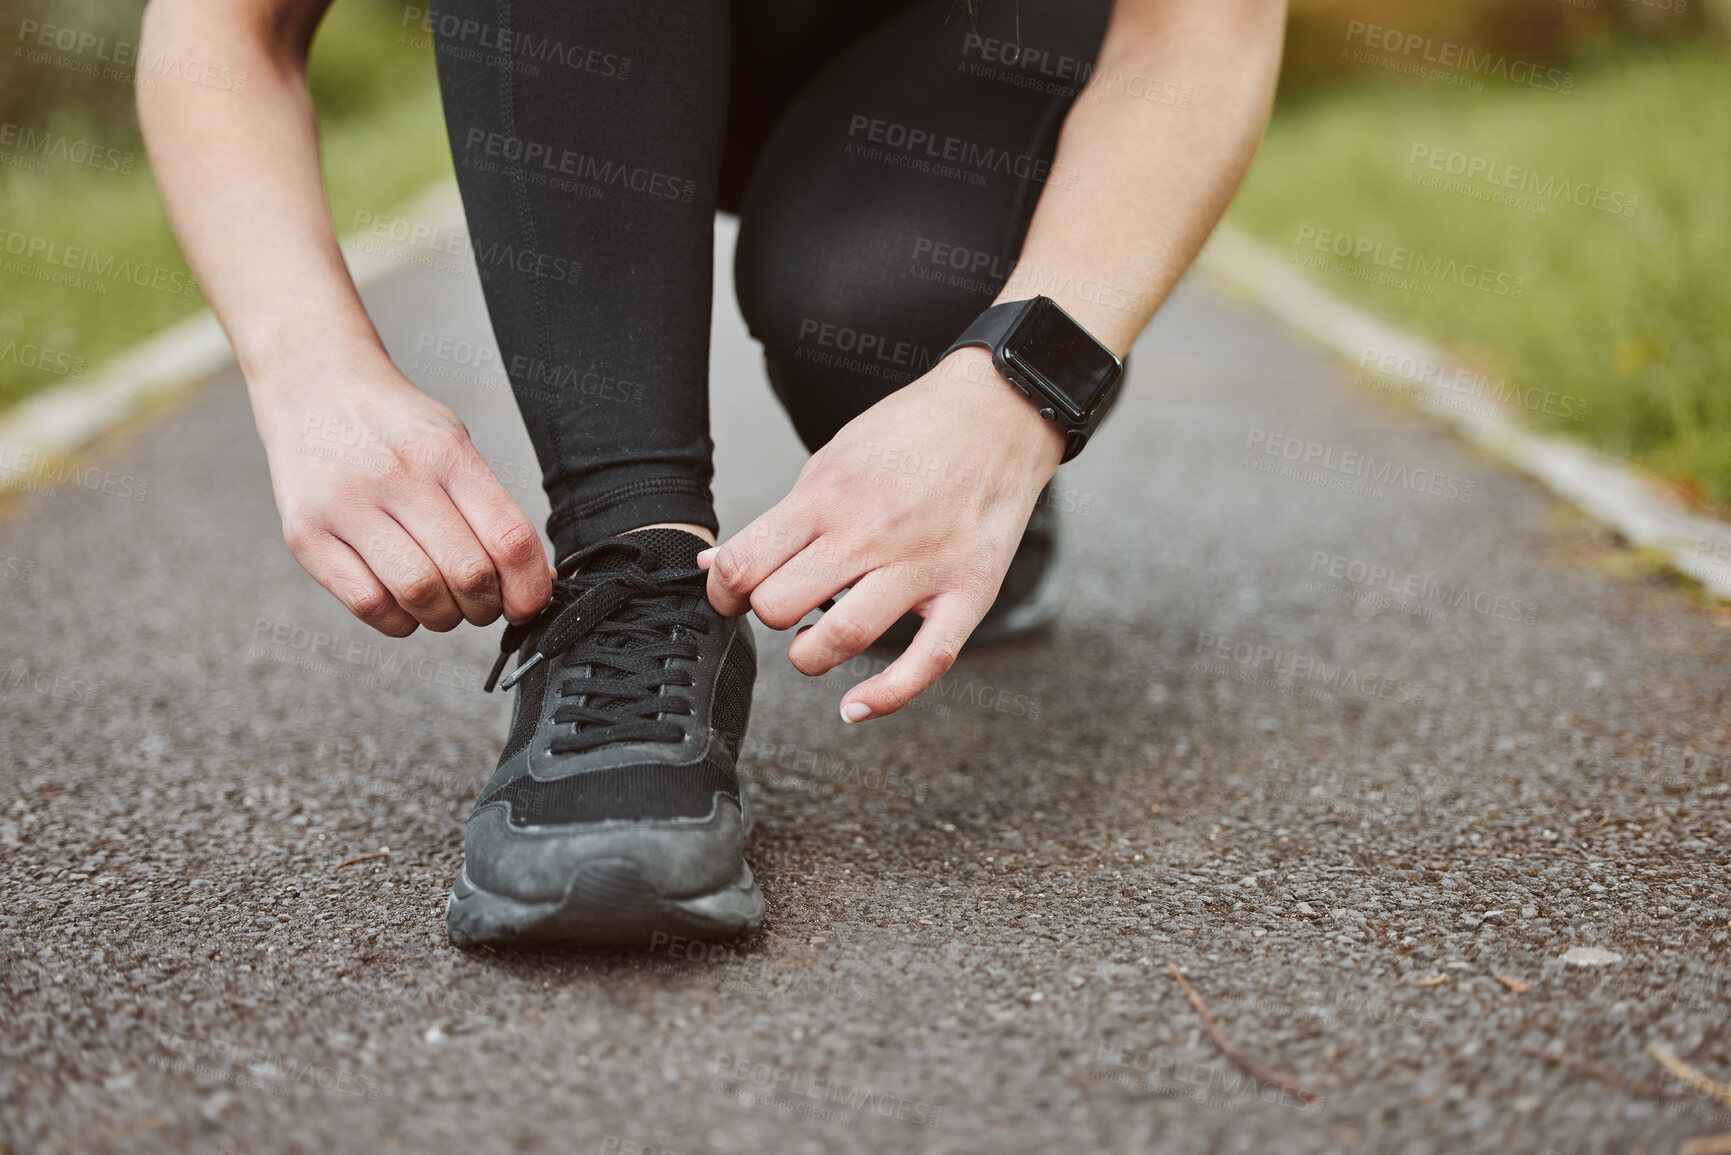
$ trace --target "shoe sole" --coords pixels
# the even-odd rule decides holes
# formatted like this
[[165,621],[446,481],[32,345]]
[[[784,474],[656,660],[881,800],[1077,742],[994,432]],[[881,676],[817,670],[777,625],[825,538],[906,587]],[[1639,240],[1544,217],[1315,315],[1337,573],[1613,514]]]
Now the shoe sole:
[[446,919],[450,941],[457,946],[502,945],[521,947],[653,945],[658,934],[707,939],[735,937],[761,925],[765,901],[748,865],[742,862],[739,874],[727,885],[704,895],[680,898],[663,897],[650,886],[635,863],[617,858],[586,862],[577,871],[562,901],[526,902],[484,890],[470,881],[465,868],[458,875],[447,904]]
[[[765,901],[748,864],[742,860],[734,881],[708,894],[672,899],[659,895],[629,859],[597,859],[579,867],[562,901],[534,903],[491,892],[472,883],[463,865],[447,900],[446,918],[449,940],[456,946],[492,945],[525,947],[654,945],[657,933],[712,940],[736,937],[761,926]],[[737,769],[745,838],[750,838],[756,819],[755,782],[744,766]]]

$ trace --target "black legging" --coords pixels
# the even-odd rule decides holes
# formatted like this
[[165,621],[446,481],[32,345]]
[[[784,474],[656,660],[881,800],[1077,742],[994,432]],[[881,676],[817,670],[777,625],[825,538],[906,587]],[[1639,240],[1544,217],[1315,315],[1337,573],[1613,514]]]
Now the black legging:
[[718,526],[712,506],[707,384],[714,211],[741,215],[734,279],[742,313],[765,350],[769,379],[808,449],[820,448],[845,422],[926,370],[1005,282],[1045,182],[1070,178],[1050,168],[1060,127],[1101,43],[1111,0],[979,0],[972,15],[954,0],[616,0],[451,0],[432,11],[444,105],[461,190],[495,336],[543,470],[552,509],[548,529],[560,558],[600,538],[659,521]]

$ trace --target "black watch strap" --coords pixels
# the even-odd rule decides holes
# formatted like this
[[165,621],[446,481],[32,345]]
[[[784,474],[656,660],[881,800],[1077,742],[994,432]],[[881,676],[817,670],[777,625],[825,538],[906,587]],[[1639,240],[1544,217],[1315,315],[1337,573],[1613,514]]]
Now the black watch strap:
[[[998,351],[1018,323],[1042,298],[1037,297],[1026,300],[1007,302],[989,307],[977,316],[960,337],[945,350],[940,360],[961,348],[976,345],[993,350],[995,367],[1021,392],[1046,415],[1054,419],[1058,410],[1043,399],[1030,393],[1027,386],[1005,373],[1005,366],[999,363]],[[1071,425],[1066,431],[1067,442],[1062,462],[1068,462],[1080,453],[1115,399],[1119,381],[1114,383],[1112,391],[1079,426]]]
[[1034,299],[1007,302],[989,307],[977,316],[964,332],[944,353],[944,357],[963,347],[974,345],[995,349],[1007,336],[1021,318],[1034,303]]

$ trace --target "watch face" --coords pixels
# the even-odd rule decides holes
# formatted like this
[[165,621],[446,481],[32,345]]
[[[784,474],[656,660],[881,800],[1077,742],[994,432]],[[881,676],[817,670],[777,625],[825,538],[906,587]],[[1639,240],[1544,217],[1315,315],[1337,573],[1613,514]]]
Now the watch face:
[[1118,360],[1052,300],[1040,298],[1022,319],[1003,345],[1003,356],[1016,368],[1036,379],[1050,399],[1060,403],[1074,419],[1084,419],[1101,400],[1121,368]]

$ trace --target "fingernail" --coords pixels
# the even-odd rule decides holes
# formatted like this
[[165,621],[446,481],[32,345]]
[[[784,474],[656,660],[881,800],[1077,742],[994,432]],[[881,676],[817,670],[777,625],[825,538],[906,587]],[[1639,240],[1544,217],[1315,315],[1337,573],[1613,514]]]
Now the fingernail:
[[716,552],[718,547],[712,547],[700,552],[697,556],[696,561],[699,568],[708,568]]
[[856,701],[842,706],[841,713],[844,721],[850,723],[856,723],[864,720],[872,716],[872,711],[869,705],[863,702]]

